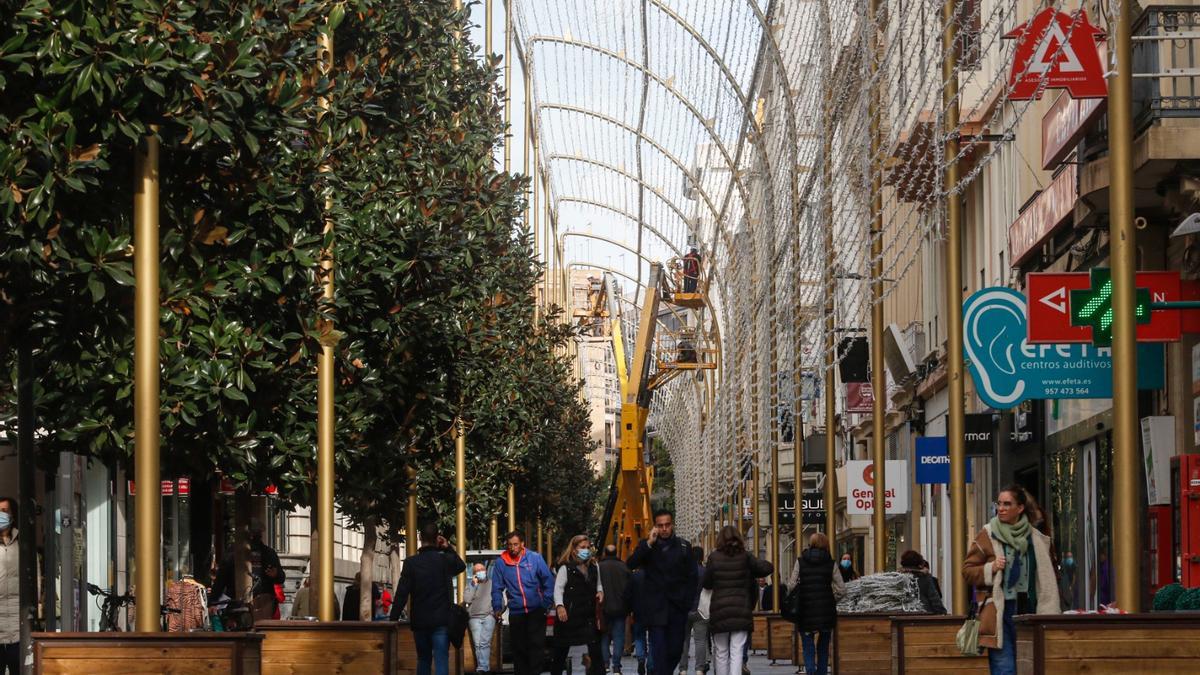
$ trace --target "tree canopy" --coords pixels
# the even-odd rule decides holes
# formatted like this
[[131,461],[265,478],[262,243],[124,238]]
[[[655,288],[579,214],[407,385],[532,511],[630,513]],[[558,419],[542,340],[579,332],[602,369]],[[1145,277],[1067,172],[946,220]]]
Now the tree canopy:
[[[310,503],[315,469],[315,361],[326,316],[336,330],[338,507],[358,522],[370,516],[395,525],[409,488],[404,472],[413,466],[425,513],[452,505],[452,423],[461,417],[468,431],[471,523],[481,530],[504,499],[504,485],[517,480],[522,511],[541,509],[580,529],[590,517],[568,497],[589,484],[587,414],[562,347],[574,336],[557,320],[534,321],[532,290],[540,272],[522,217],[528,179],[496,171],[493,153],[506,132],[500,111],[494,57],[480,58],[466,39],[467,16],[444,1],[397,3],[381,0],[265,2],[29,0],[0,4],[0,363],[10,370],[15,343],[32,345],[38,374],[37,411],[45,458],[64,449],[127,465],[132,455],[132,181],[134,145],[149,133],[161,140],[161,322],[163,461],[169,475],[207,476],[219,471],[252,491],[273,483],[287,502]],[[326,248],[335,256],[336,301],[323,303],[317,267]],[[319,31],[332,32],[335,64],[327,77],[317,69]],[[11,408],[13,389],[5,383],[2,404]],[[332,235],[321,234],[326,217],[334,223]],[[323,115],[317,97],[331,101]]]

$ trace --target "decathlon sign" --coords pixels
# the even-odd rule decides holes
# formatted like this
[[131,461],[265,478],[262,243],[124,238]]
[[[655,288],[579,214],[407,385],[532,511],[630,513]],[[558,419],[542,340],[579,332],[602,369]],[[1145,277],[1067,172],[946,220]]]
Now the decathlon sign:
[[[917,484],[948,484],[950,479],[950,461],[948,450],[947,438],[943,436],[937,437],[921,437],[916,439],[915,454],[915,478]],[[971,461],[965,461],[965,483],[972,483]]]
[[[847,515],[864,515],[873,513],[875,496],[875,478],[873,462],[864,460],[846,461],[845,467],[847,474]],[[909,479],[907,460],[886,460],[885,465],[886,476],[885,511],[886,515],[895,515],[906,514],[909,510]]]
[[1107,87],[1096,41],[1104,36],[1104,32],[1089,23],[1086,13],[1082,9],[1074,13],[1062,12],[1048,7],[1003,37],[1017,40],[1012,68],[1009,79],[1009,100],[1027,100],[1040,99],[1045,88],[1066,88],[1074,99],[1099,98],[1107,97]]

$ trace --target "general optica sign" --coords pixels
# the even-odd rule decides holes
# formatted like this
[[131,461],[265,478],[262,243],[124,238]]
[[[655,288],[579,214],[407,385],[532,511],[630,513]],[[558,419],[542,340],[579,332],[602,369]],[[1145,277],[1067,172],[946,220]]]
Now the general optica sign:
[[[998,409],[1008,409],[1028,399],[1112,398],[1112,366],[1111,349],[1085,344],[1028,344],[1028,315],[1025,296],[1007,287],[990,287],[976,292],[964,304],[964,351],[978,396],[988,405]],[[1164,386],[1164,352],[1161,344],[1138,344],[1138,389],[1158,389]]]
[[[875,488],[874,462],[866,460],[852,460],[845,463],[847,479],[847,513],[853,515],[863,515],[873,513],[874,508]],[[889,515],[906,514],[909,510],[909,476],[906,460],[886,460],[885,465],[886,477],[885,513]]]

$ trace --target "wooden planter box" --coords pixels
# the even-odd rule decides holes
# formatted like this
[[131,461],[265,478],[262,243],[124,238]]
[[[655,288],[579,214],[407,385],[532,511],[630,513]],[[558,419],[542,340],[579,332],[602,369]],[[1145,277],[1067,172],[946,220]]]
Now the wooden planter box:
[[760,651],[764,652],[768,650],[768,618],[773,615],[766,613],[755,613],[753,616],[753,629],[750,638],[750,647],[751,651]]
[[1120,615],[1033,615],[1017,617],[1017,664],[1020,675],[1050,675],[1066,673],[1151,673],[1159,675],[1200,673],[1200,612],[1163,612]]
[[[406,623],[390,624],[397,626],[394,656],[395,670],[389,672],[399,675],[415,675],[417,667],[417,656],[414,638],[410,625]],[[451,645],[449,652],[449,672],[453,675],[460,675],[463,671],[463,654]],[[497,647],[502,647],[498,639],[493,642],[493,661],[498,654]],[[469,644],[469,630],[463,645]]]
[[396,652],[397,628],[395,623],[352,621],[333,622],[283,621],[258,621],[254,630],[264,636],[262,651],[262,675],[350,675],[362,673],[396,674]]
[[893,660],[892,675],[945,675],[949,673],[964,674],[989,673],[987,656],[966,657],[961,655],[956,645],[956,634],[966,618],[961,616],[933,615],[898,615],[891,618],[891,641]]
[[263,636],[252,633],[134,633],[107,632],[103,633],[33,633],[34,673],[40,675],[123,675],[131,674],[210,675],[214,673],[229,673],[233,675],[259,675]]
[[839,675],[849,674],[860,675],[892,675],[891,614],[842,614],[837,617],[837,623],[833,639],[833,671]]
[[779,661],[791,662],[795,652],[795,642],[797,642],[795,630],[795,625],[777,615],[772,615],[767,617],[767,656],[772,662]]

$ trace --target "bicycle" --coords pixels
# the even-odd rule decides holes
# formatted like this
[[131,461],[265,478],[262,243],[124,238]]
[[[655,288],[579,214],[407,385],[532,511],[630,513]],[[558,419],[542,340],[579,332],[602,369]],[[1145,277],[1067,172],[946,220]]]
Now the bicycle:
[[[136,598],[131,594],[125,594],[117,595],[114,591],[102,589],[94,584],[88,582],[87,589],[91,595],[97,596],[97,606],[101,612],[99,631],[104,632],[122,632],[117,619],[118,613],[123,607],[135,605]],[[167,630],[167,615],[173,613],[182,613],[179,609],[171,608],[164,605],[160,610],[163,631]]]

